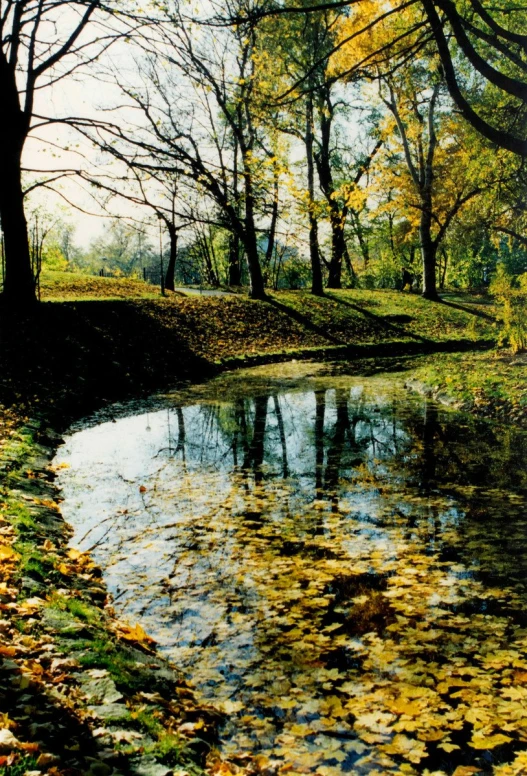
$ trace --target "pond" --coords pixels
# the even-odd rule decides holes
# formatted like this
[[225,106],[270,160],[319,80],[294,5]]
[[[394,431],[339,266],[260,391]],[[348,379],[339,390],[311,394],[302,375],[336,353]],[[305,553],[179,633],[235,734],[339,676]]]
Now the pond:
[[163,404],[71,433],[56,462],[70,464],[60,474],[64,516],[75,529],[72,545],[91,552],[102,570],[119,616],[131,623],[139,622],[194,684],[200,696],[229,714],[222,731],[222,751],[231,756],[252,752],[260,766],[291,773],[343,774],[518,774],[527,772],[527,515],[525,507],[527,434],[448,411],[403,389],[404,376],[351,377],[343,366],[293,364],[247,370],[165,397]]

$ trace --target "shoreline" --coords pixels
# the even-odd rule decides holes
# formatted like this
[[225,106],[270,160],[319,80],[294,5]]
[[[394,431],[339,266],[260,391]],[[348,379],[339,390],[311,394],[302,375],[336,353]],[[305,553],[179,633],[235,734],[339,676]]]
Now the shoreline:
[[[60,514],[60,496],[50,464],[67,426],[95,412],[111,414],[116,401],[124,407],[175,385],[195,384],[237,368],[295,360],[350,360],[358,374],[427,369],[428,358],[472,358],[475,350],[487,350],[493,343],[484,337],[475,341],[461,337],[429,343],[417,342],[414,337],[381,342],[299,347],[280,351],[229,353],[221,360],[185,343],[179,330],[169,330],[167,343],[160,340],[166,322],[146,322],[127,302],[129,321],[139,318],[122,354],[122,321],[110,305],[111,326],[104,329],[67,310],[65,320],[77,322],[77,328],[65,333],[53,350],[37,336],[35,366],[18,357],[4,376],[0,394],[6,405],[1,409],[0,484],[2,503],[0,514],[0,598],[2,638],[0,676],[8,690],[1,704],[11,712],[0,743],[0,774],[33,772],[96,776],[124,773],[151,776],[203,772],[209,752],[209,773],[220,773],[223,766],[213,749],[221,716],[215,709],[196,703],[191,691],[173,666],[155,653],[154,645],[139,625],[118,623],[107,604],[106,589],[88,555],[68,549],[70,530]],[[16,710],[25,694],[37,710],[32,719]],[[4,331],[2,346],[5,363],[17,342]],[[137,360],[137,346],[150,341],[150,353],[146,361]],[[178,363],[162,360],[168,349],[180,344]],[[26,343],[38,321],[26,322]],[[31,378],[23,396],[21,378],[29,373]],[[53,328],[58,337],[62,310]],[[65,371],[64,356],[74,354]],[[224,765],[231,772],[236,772],[236,764]],[[41,395],[30,393],[41,384]],[[156,331],[160,341],[151,341]]]

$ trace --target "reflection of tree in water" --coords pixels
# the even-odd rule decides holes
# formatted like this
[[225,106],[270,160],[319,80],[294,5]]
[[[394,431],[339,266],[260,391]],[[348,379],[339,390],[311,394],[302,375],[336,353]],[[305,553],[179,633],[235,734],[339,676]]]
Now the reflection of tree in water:
[[[506,524],[501,517],[504,508],[503,493],[514,489],[525,492],[527,481],[524,465],[525,440],[511,430],[495,427],[440,410],[433,402],[403,403],[396,395],[374,402],[361,390],[321,388],[304,395],[298,406],[294,395],[257,395],[228,402],[204,404],[194,408],[177,408],[167,418],[167,444],[161,449],[190,466],[189,474],[203,464],[220,473],[242,473],[235,487],[236,499],[250,498],[257,489],[285,479],[295,484],[290,492],[280,495],[284,515],[298,507],[298,494],[328,502],[335,511],[350,487],[369,485],[393,492],[385,511],[405,521],[409,538],[416,532],[434,548],[444,543],[445,520],[456,521],[457,537],[465,535],[466,550],[458,546],[455,552],[493,558],[494,567],[507,574],[513,556],[520,568],[527,572],[527,558],[520,538],[526,531],[523,503],[509,503]],[[256,513],[250,506],[239,506],[239,513]],[[324,529],[320,522],[309,530],[316,532]],[[444,497],[452,499],[446,510]]]
[[[113,539],[125,562],[113,590],[126,587],[119,608],[143,615],[145,627],[166,644],[171,656],[190,671],[207,697],[240,701],[243,711],[227,735],[243,749],[246,739],[269,752],[285,730],[313,772],[323,762],[330,762],[333,743],[347,757],[346,743],[363,734],[340,704],[349,691],[355,716],[362,697],[366,721],[379,709],[390,718],[397,691],[400,667],[407,671],[421,659],[427,664],[431,642],[448,670],[452,660],[479,672],[480,640],[495,639],[493,628],[514,615],[512,598],[488,597],[489,589],[503,590],[466,561],[476,560],[487,574],[503,573],[506,582],[521,578],[526,529],[524,503],[507,485],[525,489],[525,439],[512,432],[466,421],[461,414],[447,414],[430,402],[409,402],[398,393],[372,397],[365,389],[323,385],[306,394],[262,395],[180,408],[157,415],[150,473],[142,514],[126,519],[122,535]],[[476,612],[474,648],[464,645],[467,616]],[[354,768],[352,751],[341,772]],[[295,733],[308,721],[310,732]],[[111,557],[107,565],[110,575],[115,571]],[[414,611],[419,629],[407,613]],[[422,681],[416,673],[409,686]],[[369,698],[367,684],[376,687]],[[432,599],[441,601],[436,613]]]
[[254,399],[254,411],[252,435],[251,439],[246,449],[243,465],[243,469],[252,471],[254,478],[256,484],[260,483],[263,477],[262,468],[265,452],[266,430],[268,400],[268,396],[259,396]]
[[173,426],[170,409],[166,410],[166,427],[167,445],[159,449],[158,454],[168,453],[169,457],[175,457],[181,453],[181,459],[184,463],[186,459],[186,451],[185,447],[186,437],[184,413],[182,407],[176,407],[175,411],[177,426],[177,436],[174,438],[173,430]]

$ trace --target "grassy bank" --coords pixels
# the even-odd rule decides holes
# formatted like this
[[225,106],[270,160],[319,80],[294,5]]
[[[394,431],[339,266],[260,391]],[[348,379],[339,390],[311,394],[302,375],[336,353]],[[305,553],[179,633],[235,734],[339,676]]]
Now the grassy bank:
[[[4,315],[0,348],[0,400],[9,405],[24,403],[24,407],[45,407],[47,415],[57,406],[59,416],[82,414],[103,403],[152,390],[173,380],[207,376],[233,359],[237,363],[259,358],[320,355],[390,355],[392,347],[400,351],[431,352],[439,347],[469,347],[493,340],[497,332],[488,307],[471,302],[439,304],[426,302],[417,296],[388,291],[339,291],[318,299],[305,292],[283,292],[270,295],[267,302],[252,301],[242,296],[209,297],[107,298],[43,302],[30,316]],[[111,297],[116,288],[131,294],[140,282],[92,278],[84,292],[89,295],[104,280],[105,293]],[[75,275],[71,285],[63,288],[65,294],[79,292]]]
[[[62,431],[69,421],[113,401],[143,395],[178,382],[203,379],[226,367],[266,359],[358,355],[371,357],[485,345],[496,336],[491,307],[466,298],[446,304],[430,304],[415,296],[393,292],[341,291],[319,299],[301,291],[272,294],[267,302],[254,302],[240,296],[148,298],[151,290],[139,282],[73,278],[70,284],[43,285],[46,301],[29,315],[2,312],[0,350],[0,620],[0,688],[1,708],[9,711],[0,718],[0,774],[48,773],[52,776],[103,776],[120,773],[156,776],[199,772],[213,743],[217,716],[212,709],[200,708],[174,668],[159,660],[147,635],[133,623],[118,623],[106,603],[106,592],[89,557],[68,549],[69,530],[60,517],[57,494],[49,465]],[[208,772],[227,775],[237,768],[209,758]],[[447,357],[463,371],[464,359],[491,358],[473,354]],[[439,370],[446,356],[435,356],[432,363]]]
[[448,354],[431,359],[413,371],[409,386],[455,407],[469,411],[482,417],[486,417],[527,427],[527,357],[523,355],[512,355],[503,350],[484,353]]

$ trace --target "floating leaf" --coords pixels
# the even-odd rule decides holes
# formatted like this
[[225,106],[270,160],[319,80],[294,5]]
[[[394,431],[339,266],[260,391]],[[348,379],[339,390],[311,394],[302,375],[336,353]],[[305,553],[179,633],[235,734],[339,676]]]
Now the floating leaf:
[[469,743],[473,748],[480,749],[492,749],[503,744],[509,743],[512,739],[511,737],[500,733],[498,733],[491,735],[485,735],[481,733],[475,732],[472,737]]

